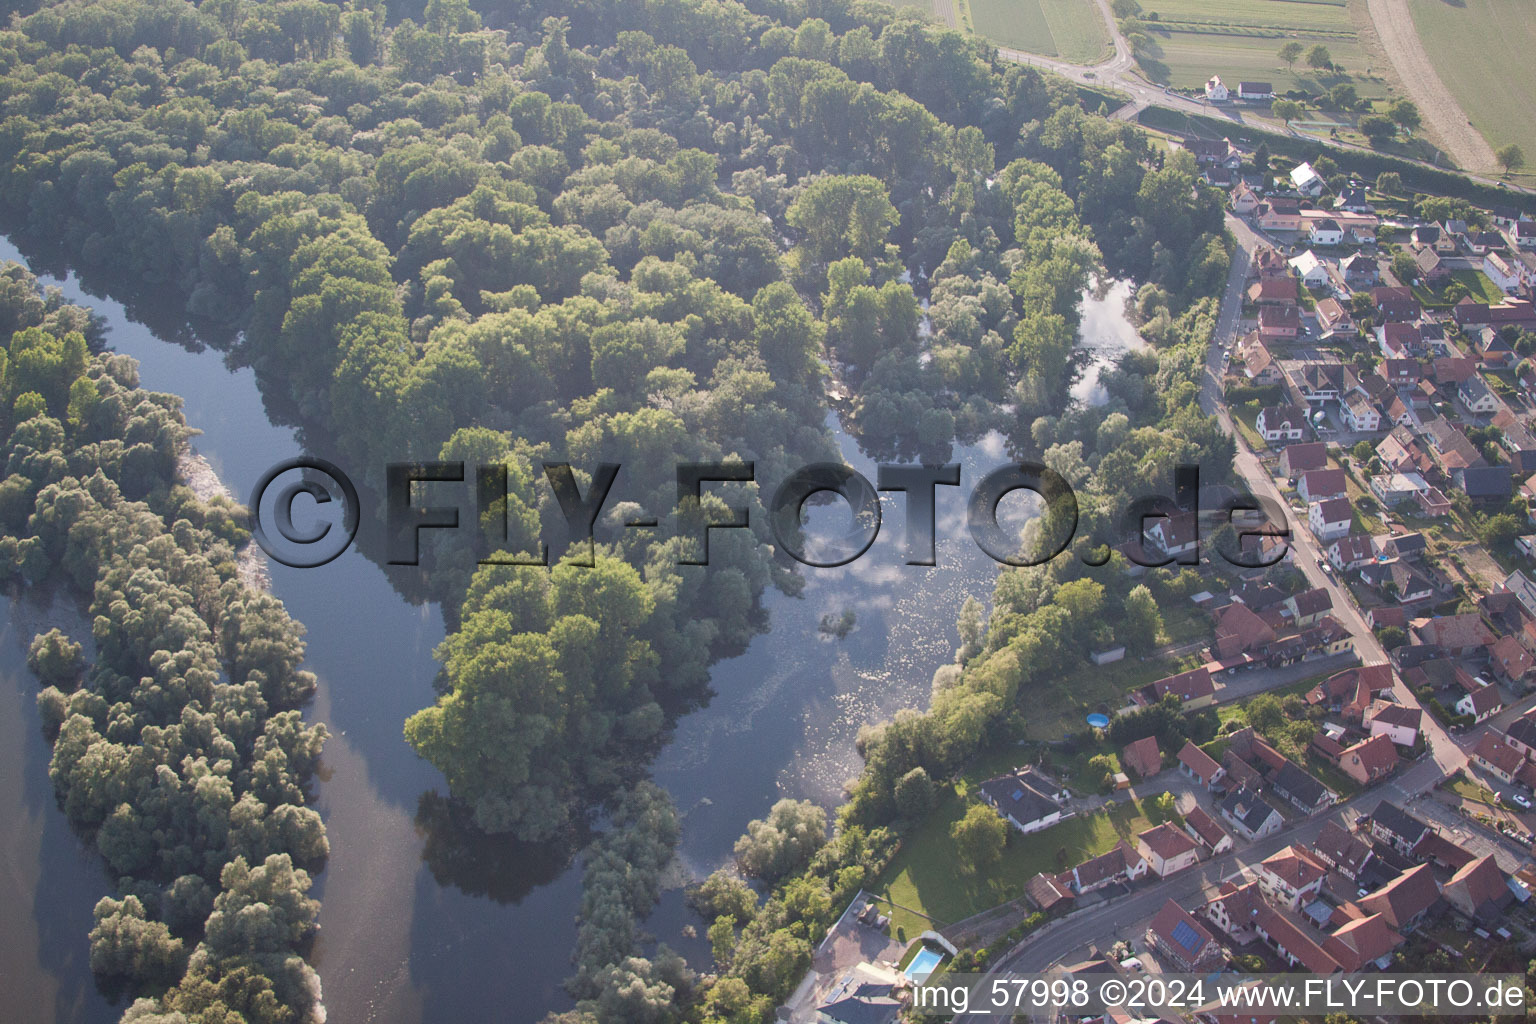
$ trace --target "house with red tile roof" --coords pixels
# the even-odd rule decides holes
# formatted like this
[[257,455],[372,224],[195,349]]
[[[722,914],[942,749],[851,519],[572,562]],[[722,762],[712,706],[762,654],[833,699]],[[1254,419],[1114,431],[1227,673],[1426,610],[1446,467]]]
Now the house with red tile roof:
[[1280,471],[1289,478],[1294,479],[1308,471],[1326,468],[1327,462],[1326,445],[1321,441],[1289,445],[1280,456]]
[[1503,700],[1497,686],[1490,684],[1480,686],[1468,692],[1456,702],[1455,709],[1458,713],[1472,717],[1475,722],[1482,722],[1503,708]]
[[1482,735],[1472,753],[1471,758],[1473,765],[1491,774],[1505,783],[1513,782],[1517,773],[1526,762],[1522,754],[1507,742],[1500,733],[1490,730]]
[[1185,817],[1184,824],[1186,832],[1203,846],[1212,857],[1229,851],[1234,845],[1233,837],[1206,811],[1196,804]]
[[1204,666],[1157,680],[1138,691],[1135,696],[1139,704],[1155,704],[1168,694],[1178,697],[1186,710],[1194,710],[1214,703],[1215,684],[1208,670]]
[[1146,875],[1148,866],[1144,857],[1122,839],[1115,847],[1103,854],[1083,862],[1058,877],[1078,895],[1092,892],[1117,882],[1134,881]]
[[1328,870],[1327,866],[1310,851],[1291,844],[1252,867],[1263,893],[1278,905],[1295,911],[1318,894],[1321,889]]
[[1489,854],[1475,860],[1458,870],[1442,889],[1443,898],[1454,910],[1475,923],[1487,925],[1500,919],[1514,897],[1504,873],[1498,866],[1493,856]]
[[1495,639],[1492,633],[1476,612],[1469,612],[1464,614],[1417,619],[1410,623],[1411,637],[1416,643],[1441,647],[1449,654],[1458,657],[1470,654],[1491,644]]
[[1401,933],[1409,932],[1432,914],[1441,905],[1439,889],[1434,879],[1430,865],[1420,864],[1403,873],[1383,887],[1358,901],[1360,907],[1368,912],[1381,914],[1392,927]]
[[1215,616],[1215,637],[1211,650],[1214,660],[1225,660],[1245,654],[1255,654],[1276,640],[1276,632],[1264,619],[1245,605],[1234,602],[1219,610]]
[[1370,731],[1373,736],[1385,736],[1398,746],[1410,748],[1416,744],[1422,721],[1423,709],[1407,707],[1387,700],[1371,700],[1363,717],[1363,723]]
[[1536,659],[1512,636],[1502,636],[1490,647],[1490,662],[1495,672],[1500,678],[1512,683],[1524,680],[1536,664]]
[[1180,770],[1189,777],[1196,779],[1208,790],[1219,784],[1226,774],[1226,770],[1204,751],[1187,739],[1178,756]]
[[1156,739],[1153,735],[1131,742],[1123,748],[1120,759],[1123,767],[1135,771],[1143,780],[1161,772],[1161,753]]
[[1392,740],[1385,735],[1374,735],[1344,750],[1339,759],[1339,769],[1363,787],[1387,778],[1396,768],[1398,763],[1397,750]]
[[1198,921],[1173,900],[1169,899],[1152,919],[1146,934],[1147,941],[1161,957],[1178,971],[1193,972],[1216,964],[1222,959],[1222,950],[1212,934]]
[[1184,832],[1171,824],[1166,822],[1138,834],[1136,848],[1148,864],[1151,872],[1159,877],[1166,877],[1196,865],[1199,859],[1200,846]]
[[1339,972],[1342,966],[1314,940],[1305,928],[1278,909],[1261,899],[1254,920],[1254,927],[1260,938],[1292,967],[1297,967],[1313,973],[1326,975]]
[[1323,945],[1324,950],[1347,971],[1351,973],[1372,966],[1383,969],[1390,964],[1393,952],[1406,941],[1380,914],[1373,914],[1351,921],[1333,931]]

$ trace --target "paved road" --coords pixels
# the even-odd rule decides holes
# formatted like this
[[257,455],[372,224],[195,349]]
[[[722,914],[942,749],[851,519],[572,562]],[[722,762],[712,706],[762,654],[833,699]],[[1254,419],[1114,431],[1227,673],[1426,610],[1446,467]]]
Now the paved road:
[[[1095,65],[1081,65],[1028,53],[1007,47],[998,47],[997,52],[1003,59],[1047,69],[1086,86],[1106,86],[1128,94],[1132,101],[1112,115],[1121,120],[1130,119],[1147,106],[1156,106],[1191,114],[1228,119],[1248,129],[1316,141],[1332,146],[1375,154],[1369,147],[1334,139],[1321,140],[1289,127],[1281,128],[1270,123],[1245,118],[1243,108],[1231,105],[1218,105],[1169,92],[1164,87],[1149,82],[1139,74],[1131,47],[1120,31],[1107,0],[1095,0],[1112,38],[1114,50],[1110,58]],[[1471,180],[1490,186],[1502,186],[1513,191],[1536,193],[1536,189],[1504,182],[1492,177],[1463,172]],[[1423,166],[1446,170],[1426,161],[1410,160]],[[1482,170],[1490,165],[1474,163],[1472,170]]]

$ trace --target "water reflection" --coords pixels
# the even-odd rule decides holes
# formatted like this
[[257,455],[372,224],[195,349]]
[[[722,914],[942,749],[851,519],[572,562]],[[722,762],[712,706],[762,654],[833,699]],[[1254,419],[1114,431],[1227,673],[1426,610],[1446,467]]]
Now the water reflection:
[[1113,367],[1124,353],[1146,348],[1146,344],[1126,315],[1126,305],[1132,295],[1132,283],[1119,279],[1105,287],[1099,285],[1085,293],[1080,309],[1081,316],[1080,339],[1082,348],[1089,354],[1083,374],[1070,392],[1077,401],[1092,406],[1102,405],[1109,398],[1099,376],[1105,368]]

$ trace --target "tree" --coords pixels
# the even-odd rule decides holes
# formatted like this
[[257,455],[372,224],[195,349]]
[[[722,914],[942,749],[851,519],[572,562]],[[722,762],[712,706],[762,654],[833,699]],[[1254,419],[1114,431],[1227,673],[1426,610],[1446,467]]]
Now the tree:
[[1359,130],[1368,140],[1373,147],[1380,148],[1397,136],[1397,125],[1389,118],[1381,115],[1371,114],[1361,118],[1358,124]]
[[1269,692],[1257,696],[1250,701],[1246,709],[1247,722],[1258,732],[1266,735],[1276,729],[1284,720],[1284,712],[1279,698]]
[[757,819],[748,823],[746,833],[736,841],[734,852],[741,869],[749,876],[772,882],[803,866],[826,841],[827,818],[824,810],[811,801],[799,801],[786,798],[775,803],[766,819]]
[[1358,92],[1351,83],[1340,83],[1333,86],[1328,93],[1329,101],[1336,110],[1347,111],[1355,109],[1359,104]]
[[1475,531],[1480,542],[1487,548],[1502,548],[1512,543],[1515,537],[1519,536],[1521,530],[1520,521],[1515,515],[1506,512],[1487,517],[1477,526]]
[[54,686],[66,691],[73,690],[79,681],[83,670],[82,647],[57,628],[52,628],[46,633],[36,635],[29,648],[28,666],[45,686]]
[[1418,275],[1418,267],[1413,257],[1404,252],[1398,251],[1391,260],[1391,271],[1393,275],[1401,284],[1411,285]]
[[1523,168],[1525,161],[1523,151],[1517,144],[1509,144],[1496,151],[1496,158],[1507,174],[1513,174]]
[[1333,62],[1329,51],[1323,44],[1316,44],[1307,53],[1306,58],[1308,66],[1316,70],[1327,70],[1333,68]]
[[1403,627],[1393,626],[1386,626],[1378,631],[1378,637],[1384,649],[1393,650],[1404,645],[1407,641],[1407,635]]
[[1383,171],[1378,176],[1376,183],[1376,191],[1385,195],[1396,196],[1401,194],[1402,186],[1402,180],[1399,172],[1389,171]]
[[920,766],[912,769],[899,779],[894,790],[895,803],[898,811],[904,821],[914,823],[919,822],[931,812],[935,803],[935,788],[925,769]]
[[1301,103],[1293,100],[1281,99],[1274,101],[1271,108],[1273,114],[1287,123],[1301,116],[1304,108]]
[[1404,130],[1410,134],[1418,130],[1422,122],[1421,114],[1415,103],[1404,97],[1398,97],[1387,107],[1387,116]]
[[137,896],[129,895],[120,901],[109,898],[100,899],[94,910],[95,925],[90,934],[90,960],[92,971],[100,977],[119,977],[143,984],[167,983],[176,979],[184,965],[183,940],[172,935],[164,923],[147,919],[144,906]]
[[1155,598],[1146,584],[1139,584],[1128,593],[1124,602],[1121,635],[1133,653],[1144,654],[1153,649],[1163,628],[1163,620]]
[[1294,65],[1302,56],[1305,51],[1304,45],[1298,41],[1292,40],[1282,45],[1278,52],[1279,59],[1286,65],[1288,70],[1294,71]]
[[1000,856],[1006,844],[1008,826],[992,807],[975,802],[961,819],[952,824],[950,831],[957,860],[964,870],[974,873],[994,863]]
[[1253,166],[1256,172],[1263,174],[1268,172],[1271,158],[1271,154],[1267,142],[1261,141],[1255,149],[1252,159]]

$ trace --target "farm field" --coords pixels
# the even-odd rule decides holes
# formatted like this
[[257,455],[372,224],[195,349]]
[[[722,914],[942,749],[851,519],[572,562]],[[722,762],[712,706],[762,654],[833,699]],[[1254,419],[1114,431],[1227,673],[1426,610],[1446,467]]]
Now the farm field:
[[969,0],[975,32],[993,42],[1025,51],[1079,63],[1094,63],[1107,56],[1109,48],[1108,30],[1094,0]]
[[1536,7],[1527,0],[1463,0],[1455,5],[1439,0],[1408,0],[1414,26],[1440,77],[1473,124],[1495,150],[1510,143],[1520,145],[1530,166],[1536,166],[1536,64],[1530,57],[1536,50]]
[[[1345,0],[1232,0],[1216,6],[1200,0],[1146,0],[1142,17],[1161,53],[1141,61],[1143,69],[1160,82],[1179,88],[1199,88],[1213,74],[1218,74],[1231,86],[1242,80],[1271,81],[1279,93],[1298,88],[1318,93],[1344,80],[1352,83],[1362,97],[1385,96],[1389,89],[1361,44]],[[1280,47],[1292,39],[1307,48],[1320,44],[1327,48],[1335,62],[1344,67],[1349,77],[1321,75],[1299,62],[1292,72],[1276,56]]]

